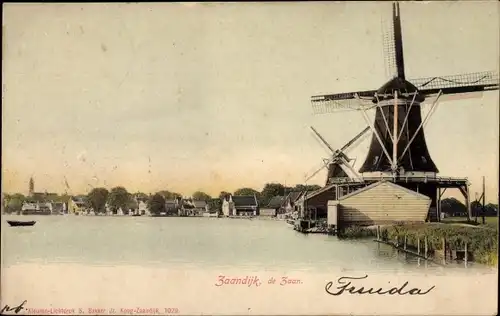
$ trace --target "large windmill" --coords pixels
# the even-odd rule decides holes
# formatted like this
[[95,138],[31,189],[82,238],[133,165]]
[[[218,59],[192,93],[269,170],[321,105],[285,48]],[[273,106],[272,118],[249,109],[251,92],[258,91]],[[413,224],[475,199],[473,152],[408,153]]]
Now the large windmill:
[[[404,182],[406,187],[427,195],[432,198],[431,206],[438,207],[442,188],[459,188],[466,198],[466,203],[470,205],[468,187],[470,183],[465,179],[442,178],[437,176],[438,170],[428,151],[423,128],[433,112],[440,97],[491,90],[498,90],[499,86],[498,74],[493,72],[481,72],[450,76],[440,76],[406,80],[400,12],[398,3],[392,3],[392,30],[386,38],[386,58],[394,63],[393,77],[378,89],[312,96],[311,101],[315,113],[337,112],[347,110],[356,110],[362,113],[372,133],[372,140],[365,160],[359,170],[365,181],[371,176],[374,180],[388,177],[395,182]],[[431,107],[422,121],[421,104],[432,99]],[[375,119],[371,122],[366,112],[371,109],[375,109]]]

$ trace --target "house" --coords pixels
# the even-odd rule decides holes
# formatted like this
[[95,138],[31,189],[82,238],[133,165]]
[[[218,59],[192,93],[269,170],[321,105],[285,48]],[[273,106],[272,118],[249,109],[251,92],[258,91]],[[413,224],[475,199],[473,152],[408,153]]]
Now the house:
[[148,206],[147,201],[138,199],[138,214],[141,215],[150,215],[149,209]]
[[259,207],[257,199],[255,195],[249,196],[236,196],[230,195],[228,199],[224,199],[222,207],[223,214],[226,216],[255,216],[259,214]]
[[81,215],[79,214],[87,213],[88,209],[87,205],[87,201],[85,197],[81,196],[74,196],[69,199],[68,206],[68,214]]
[[282,213],[291,213],[298,210],[296,205],[298,201],[306,192],[307,191],[291,191],[285,198],[283,205]]
[[284,208],[285,200],[286,196],[274,196],[264,208],[263,206],[260,210],[260,216],[269,216],[273,217],[282,212],[281,212]]
[[49,201],[54,200],[58,198],[58,194],[57,193],[39,192],[32,192],[30,196],[29,195],[30,200],[39,201],[39,202],[44,201]]
[[209,211],[209,207],[207,202],[205,201],[203,201],[193,200],[192,203],[194,207],[193,210],[195,216],[203,216],[204,213],[208,213]]
[[52,202],[51,205],[51,213],[54,214],[58,215],[59,214],[64,214],[65,210],[65,203],[63,202]]
[[51,215],[51,210],[50,203],[41,202],[30,200],[23,202],[21,209],[21,215]]
[[342,226],[357,225],[361,226],[368,225],[373,225],[392,224],[401,222],[412,223],[425,223],[431,203],[431,199],[427,196],[388,181],[380,181],[343,196],[336,200],[332,200],[328,201],[328,223],[331,225],[344,225]]
[[127,206],[125,211],[124,212],[125,215],[129,215],[130,216],[138,213],[138,204],[139,204],[135,198],[132,198],[129,202]]
[[111,207],[107,202],[105,205],[105,214],[109,216],[119,216],[128,215],[129,213],[128,208],[125,208],[125,212],[120,206],[119,208],[115,208]]
[[182,213],[182,199],[180,198],[175,198],[177,199],[165,200],[165,213],[163,214],[159,214],[157,215],[170,216],[181,215]]

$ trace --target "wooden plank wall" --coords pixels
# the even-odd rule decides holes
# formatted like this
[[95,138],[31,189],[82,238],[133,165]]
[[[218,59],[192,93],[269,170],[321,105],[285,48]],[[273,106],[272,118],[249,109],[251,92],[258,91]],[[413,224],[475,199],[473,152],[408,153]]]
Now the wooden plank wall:
[[339,219],[340,223],[346,225],[370,225],[391,223],[398,222],[424,222],[426,218],[429,208],[431,202],[430,198],[420,195],[414,194],[400,187],[386,183],[382,183],[367,190],[346,198],[340,201],[339,214]]

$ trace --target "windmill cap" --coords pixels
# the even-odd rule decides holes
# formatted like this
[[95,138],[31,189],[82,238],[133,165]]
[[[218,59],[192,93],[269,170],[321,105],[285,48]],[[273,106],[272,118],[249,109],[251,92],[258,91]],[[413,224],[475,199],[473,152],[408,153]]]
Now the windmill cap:
[[[381,87],[377,91],[377,96],[384,98],[384,96],[393,95],[393,91],[396,90],[403,94],[413,94],[419,90],[411,83],[404,79],[396,77],[387,82]],[[424,96],[419,94],[415,101],[421,102],[424,100]]]

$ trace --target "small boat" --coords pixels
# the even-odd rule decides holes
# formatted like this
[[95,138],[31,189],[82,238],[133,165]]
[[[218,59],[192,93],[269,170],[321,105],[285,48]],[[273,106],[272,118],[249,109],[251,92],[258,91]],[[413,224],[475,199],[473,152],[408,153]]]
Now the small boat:
[[130,216],[136,217],[137,216],[143,216],[141,214],[137,213]]
[[13,227],[22,226],[31,226],[35,225],[36,221],[11,221],[7,220],[8,224]]

